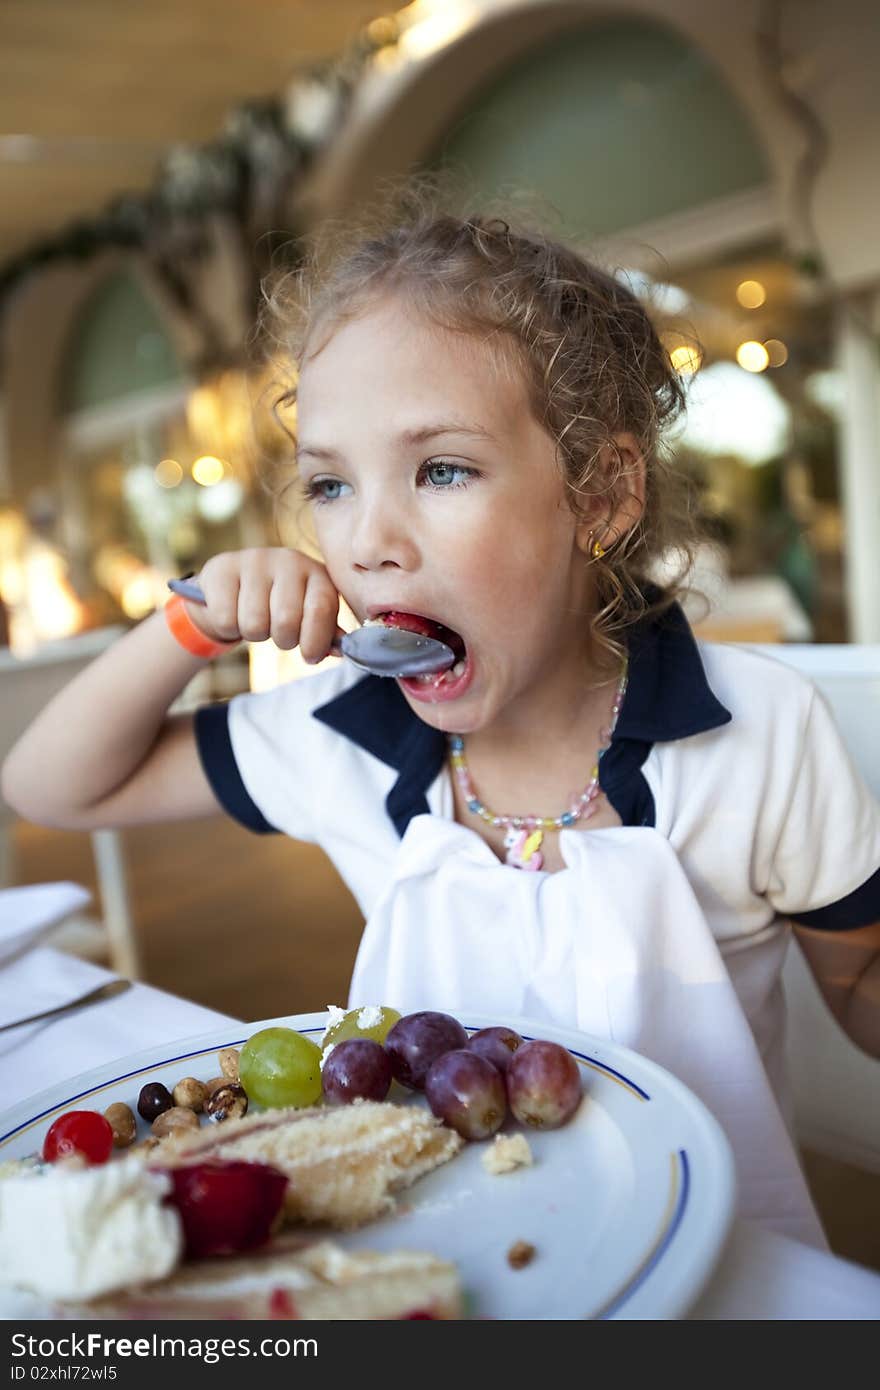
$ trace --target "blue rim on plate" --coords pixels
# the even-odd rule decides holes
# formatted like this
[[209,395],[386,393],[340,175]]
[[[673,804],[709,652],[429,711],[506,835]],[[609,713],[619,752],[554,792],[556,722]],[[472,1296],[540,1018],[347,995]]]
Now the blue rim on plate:
[[[612,1117],[624,1166],[633,1166],[633,1193],[626,1193],[628,1254],[625,1271],[605,1288],[594,1276],[592,1293],[584,1292],[587,1311],[561,1315],[547,1310],[546,1291],[542,1311],[516,1314],[535,1317],[575,1316],[599,1319],[681,1317],[699,1294],[723,1251],[733,1217],[735,1188],[732,1153],[719,1125],[698,1099],[665,1070],[631,1050],[588,1035],[531,1020],[504,1019],[525,1038],[543,1037],[566,1045],[592,1080],[587,1092],[594,1104],[579,1132],[562,1130],[529,1135],[530,1142],[544,1144],[544,1157],[555,1158],[554,1145],[588,1143],[586,1125],[599,1109]],[[309,1036],[324,1033],[325,1013],[284,1017],[245,1025],[234,1036],[216,1031],[182,1041],[175,1047],[155,1048],[94,1070],[44,1091],[0,1117],[0,1161],[33,1152],[56,1115],[152,1072],[207,1058],[224,1047],[239,1047],[260,1028],[287,1025]],[[573,1168],[564,1168],[569,1200],[579,1209],[596,1195],[577,1186],[577,1163],[582,1153],[572,1148]],[[440,1194],[455,1170],[455,1164],[420,1180],[418,1192],[433,1181]],[[650,1200],[638,1202],[639,1165],[650,1166]],[[469,1033],[498,1020],[471,1016],[464,1024]],[[613,1232],[596,1258],[614,1252]],[[511,1178],[489,1180],[491,1184],[506,1183],[512,1192]],[[429,1239],[435,1228],[426,1225],[421,1241]],[[518,1295],[523,1281],[517,1276],[511,1288]]]

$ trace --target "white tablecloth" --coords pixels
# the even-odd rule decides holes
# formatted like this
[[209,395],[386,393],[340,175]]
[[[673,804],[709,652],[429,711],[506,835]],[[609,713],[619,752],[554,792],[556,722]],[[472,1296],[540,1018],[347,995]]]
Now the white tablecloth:
[[[724,1320],[872,1320],[880,1316],[880,1275],[741,1220],[735,1223],[728,1245],[710,1282],[690,1315],[693,1319]],[[53,1021],[0,1033],[0,1054],[4,1063],[4,1101],[9,1107],[64,1078],[151,1046],[199,1034],[236,1020],[140,983],[129,991],[97,1006]],[[63,997],[62,985],[66,983],[70,997],[114,976],[102,968],[44,947],[31,953],[30,971],[52,980],[56,996]],[[47,1004],[21,997],[22,1014]],[[3,1001],[0,971],[0,1006]]]

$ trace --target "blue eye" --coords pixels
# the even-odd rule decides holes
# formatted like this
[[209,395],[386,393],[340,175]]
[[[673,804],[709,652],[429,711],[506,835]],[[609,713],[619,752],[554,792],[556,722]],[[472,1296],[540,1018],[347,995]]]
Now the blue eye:
[[438,460],[424,465],[423,472],[432,487],[438,490],[448,490],[467,486],[468,482],[475,474],[476,470],[448,461]]
[[[418,476],[426,481],[430,491],[449,491],[466,487],[472,479],[478,476],[477,470],[451,461],[437,460],[426,463],[420,468]],[[315,477],[302,486],[302,494],[305,499],[319,505],[333,502],[346,495],[344,489],[351,491],[351,484],[331,477]]]
[[338,499],[342,495],[340,490],[348,485],[340,480],[331,478],[314,478],[303,487],[303,494],[306,499],[315,501],[319,503],[330,502]]

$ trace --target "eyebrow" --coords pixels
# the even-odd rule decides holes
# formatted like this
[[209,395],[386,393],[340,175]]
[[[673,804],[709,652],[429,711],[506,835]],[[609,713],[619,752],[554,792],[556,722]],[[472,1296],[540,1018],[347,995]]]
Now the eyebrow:
[[[455,421],[431,423],[414,429],[403,430],[397,437],[395,442],[406,445],[423,443],[430,439],[449,434],[460,434],[482,439],[494,443],[498,442],[490,432],[480,425]],[[337,450],[330,448],[302,444],[297,446],[296,455],[298,459],[307,455],[318,459],[337,460],[341,457]]]

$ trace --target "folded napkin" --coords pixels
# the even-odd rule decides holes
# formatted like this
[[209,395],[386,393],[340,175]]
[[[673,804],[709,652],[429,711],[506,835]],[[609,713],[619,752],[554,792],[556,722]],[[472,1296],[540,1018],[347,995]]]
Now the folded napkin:
[[12,960],[31,948],[37,941],[71,914],[80,910],[90,901],[91,895],[84,887],[72,882],[64,881],[17,887],[0,890],[0,965]]
[[[0,972],[0,1027],[70,1002],[108,980],[116,978],[113,972],[89,962],[44,946],[38,946],[6,965]],[[22,1033],[45,1025],[35,1024],[0,1035],[0,1055],[8,1042],[19,1038]]]
[[572,1027],[622,1044],[659,1063],[686,1084],[712,1112],[727,1134],[736,1162],[739,1212],[794,1238],[827,1248],[746,1010],[755,1008],[762,1035],[771,1035],[768,1003],[779,1000],[773,977],[781,958],[775,950],[763,955],[764,989],[737,962],[741,996],[673,848],[657,830],[642,827],[560,832],[560,849],[567,867],[556,873],[528,873],[503,865],[475,832],[439,816],[413,817],[400,846],[392,878],[367,923],[355,967],[348,1007],[386,1001],[407,1012],[431,1007],[493,1016],[500,1023],[517,1016]]

